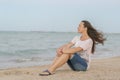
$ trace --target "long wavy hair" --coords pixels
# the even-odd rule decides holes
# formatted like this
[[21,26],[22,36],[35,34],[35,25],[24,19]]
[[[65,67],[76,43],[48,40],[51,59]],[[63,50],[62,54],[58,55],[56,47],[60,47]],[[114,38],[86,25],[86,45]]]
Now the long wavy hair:
[[102,44],[104,44],[104,42],[106,39],[104,37],[102,32],[98,32],[91,24],[89,21],[83,20],[82,22],[84,23],[84,27],[87,27],[87,33],[92,40],[93,42],[92,51],[90,52],[94,53],[95,51],[95,45],[99,43]]

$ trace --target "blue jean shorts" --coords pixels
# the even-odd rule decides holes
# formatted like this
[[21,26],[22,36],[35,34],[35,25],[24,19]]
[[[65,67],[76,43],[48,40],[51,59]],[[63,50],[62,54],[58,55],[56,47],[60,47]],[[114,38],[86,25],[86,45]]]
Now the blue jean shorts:
[[67,63],[72,70],[77,71],[86,71],[88,66],[87,63],[88,62],[84,59],[80,57],[82,56],[80,56],[76,53],[75,53],[72,58],[67,61]]

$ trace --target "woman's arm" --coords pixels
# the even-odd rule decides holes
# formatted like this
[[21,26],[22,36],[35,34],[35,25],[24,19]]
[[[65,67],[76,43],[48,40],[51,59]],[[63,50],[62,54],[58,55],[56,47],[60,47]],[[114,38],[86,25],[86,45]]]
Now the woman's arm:
[[[65,47],[69,48],[73,46],[74,44],[72,42],[68,42],[70,43],[65,44],[60,47],[60,49]],[[59,48],[58,47],[58,49],[59,49]]]
[[68,43],[63,45],[57,49],[58,51],[61,50],[66,47],[67,48],[69,48],[73,46],[74,44],[71,42]]
[[65,48],[69,48],[73,46],[74,44],[70,42],[66,44],[65,44],[56,50],[57,54],[57,56],[61,56],[59,55],[63,54],[62,49]]
[[66,47],[62,49],[62,52],[65,53],[75,53],[83,50],[81,47],[69,48]]

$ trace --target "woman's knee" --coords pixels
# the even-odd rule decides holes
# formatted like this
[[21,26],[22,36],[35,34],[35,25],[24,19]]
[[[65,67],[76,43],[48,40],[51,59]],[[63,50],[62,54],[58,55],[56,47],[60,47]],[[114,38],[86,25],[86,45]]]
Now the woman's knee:
[[63,55],[70,57],[69,58],[73,55],[65,53],[61,55]]

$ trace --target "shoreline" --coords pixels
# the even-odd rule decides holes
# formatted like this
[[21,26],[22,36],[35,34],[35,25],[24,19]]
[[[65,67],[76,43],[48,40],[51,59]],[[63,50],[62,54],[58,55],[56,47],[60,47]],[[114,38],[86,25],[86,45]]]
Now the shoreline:
[[[5,68],[1,68],[0,71],[3,70],[15,69],[22,68],[26,68],[39,66],[51,65],[49,64],[53,61],[52,60],[50,61],[45,64],[42,63],[41,65],[37,65],[25,66],[21,66],[11,67]],[[94,60],[98,60],[101,59],[99,60],[103,59],[107,59],[111,58],[120,57],[120,56],[115,56],[111,57],[106,57],[100,58],[102,57],[98,58],[92,58],[92,62]]]
[[[48,63],[43,64],[43,63],[39,65],[35,65],[27,66],[20,66],[12,67],[4,68],[0,68],[0,72],[2,70],[14,69],[13,68],[15,69],[16,68],[27,68],[32,67],[41,66],[50,65],[50,64],[52,61],[53,60],[46,62]],[[101,59],[99,60],[103,59],[107,59],[111,58],[120,57],[120,56],[115,56],[111,57],[106,57],[100,58],[102,57],[98,58],[94,58],[93,56],[92,61],[94,60],[98,60]]]
[[78,71],[80,72],[73,71],[69,68],[67,64],[63,65],[61,68],[57,69],[55,74],[48,76],[39,76],[38,74],[42,71],[48,68],[49,66],[50,65],[34,66],[28,67],[12,68],[1,70],[0,71],[0,80],[67,80],[65,79],[72,80],[89,80],[87,79],[92,80],[120,80],[120,70],[119,72],[120,68],[120,56],[116,57],[101,59],[93,59],[91,63],[90,69],[87,71]]

